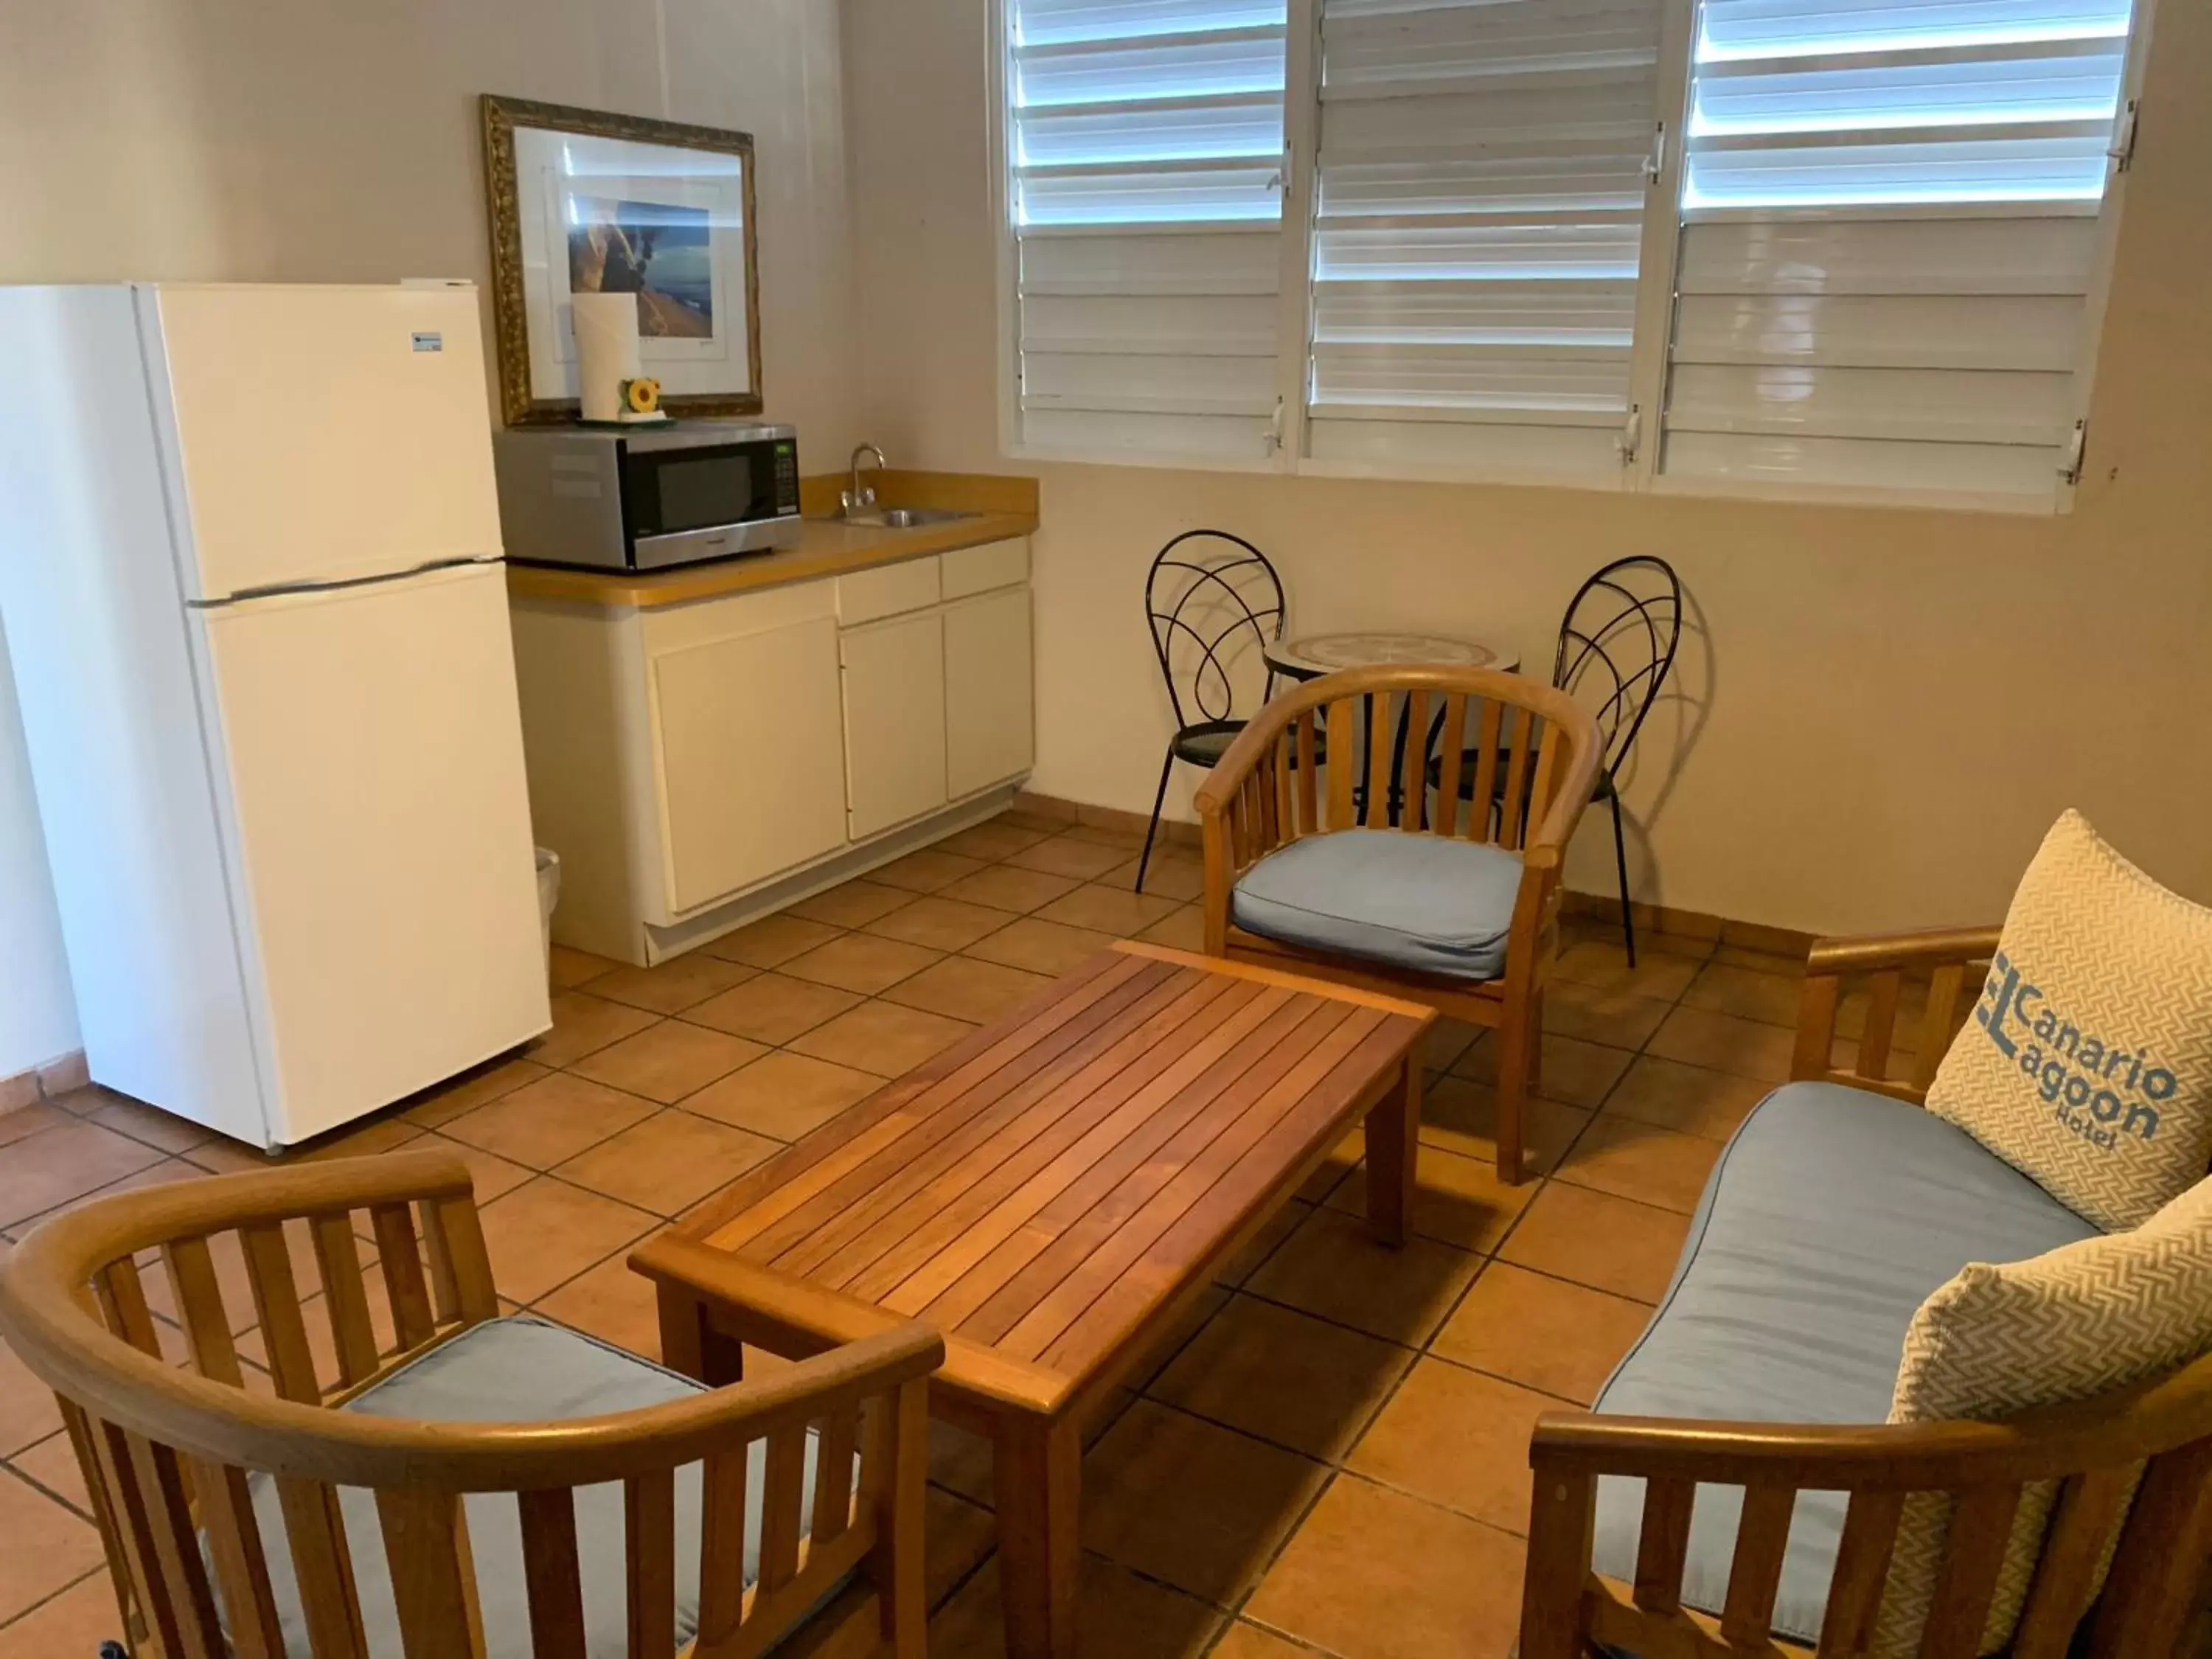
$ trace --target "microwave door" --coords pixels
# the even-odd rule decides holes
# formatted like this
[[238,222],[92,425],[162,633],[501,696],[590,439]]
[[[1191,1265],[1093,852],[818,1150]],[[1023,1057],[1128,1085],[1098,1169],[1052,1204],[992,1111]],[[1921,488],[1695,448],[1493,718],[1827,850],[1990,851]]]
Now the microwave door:
[[795,447],[790,441],[750,441],[714,448],[631,451],[623,459],[625,515],[633,564],[642,569],[786,546],[796,539],[798,507]]

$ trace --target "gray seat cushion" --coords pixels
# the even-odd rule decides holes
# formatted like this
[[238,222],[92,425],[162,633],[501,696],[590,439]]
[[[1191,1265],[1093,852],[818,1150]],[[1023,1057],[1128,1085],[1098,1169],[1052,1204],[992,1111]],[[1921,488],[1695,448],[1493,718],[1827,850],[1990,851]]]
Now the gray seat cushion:
[[[1778,1088],[1746,1120],[1723,1154],[1705,1188],[1675,1275],[1654,1318],[1598,1395],[1595,1411],[1627,1415],[1804,1423],[1879,1424],[1887,1419],[1905,1329],[1923,1300],[1968,1262],[2021,1260],[2094,1235],[2100,1231],[1958,1129],[1911,1103],[1843,1086],[1803,1081]],[[1804,1492],[1796,1506],[1774,1621],[1776,1630],[1808,1642],[1817,1638],[1845,1509],[1843,1493]],[[1682,1597],[1688,1605],[1717,1613],[1724,1596],[1741,1503],[1740,1488],[1699,1487]],[[1644,1483],[1610,1477],[1599,1483],[1594,1560],[1598,1571],[1632,1581]]]
[[[367,1389],[343,1409],[380,1415],[447,1422],[544,1421],[642,1409],[701,1392],[701,1384],[611,1346],[539,1318],[520,1315],[484,1322],[428,1353]],[[489,1659],[530,1659],[532,1653],[518,1505],[511,1494],[472,1494],[465,1503]],[[593,1659],[622,1659],[627,1655],[625,1523],[623,1488],[612,1484],[578,1488],[574,1500],[588,1652]],[[370,1653],[377,1659],[401,1659],[403,1651],[374,1495],[348,1487],[339,1495]],[[272,1480],[257,1474],[251,1481],[289,1659],[309,1659],[311,1650]],[[678,1471],[676,1504],[677,1627],[679,1648],[696,1631],[702,1509],[700,1467],[695,1465]],[[750,1449],[744,1582],[756,1579],[766,1448],[757,1441]],[[804,1514],[811,1515],[817,1448],[811,1433],[805,1452]]]
[[1231,893],[1231,917],[1239,928],[1287,944],[1408,969],[1474,981],[1495,980],[1503,972],[1508,933],[1522,868],[1519,855],[1492,846],[1393,830],[1353,829],[1302,839],[1267,855],[1245,872]]

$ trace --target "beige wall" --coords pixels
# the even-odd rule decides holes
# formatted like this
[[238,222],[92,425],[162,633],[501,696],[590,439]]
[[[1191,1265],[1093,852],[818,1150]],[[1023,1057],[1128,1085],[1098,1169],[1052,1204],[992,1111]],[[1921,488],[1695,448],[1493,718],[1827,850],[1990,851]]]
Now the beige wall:
[[[0,1],[0,283],[100,281],[129,278],[375,282],[413,275],[489,276],[475,99],[486,91],[751,131],[757,143],[765,385],[771,410],[796,422],[819,453],[842,454],[853,441],[858,369],[849,328],[854,297],[836,0],[69,0],[65,5]],[[12,699],[0,697],[0,951],[9,963],[0,996],[0,1078],[75,1044]],[[0,557],[26,556],[0,539]]]
[[[1676,694],[1654,719],[1627,796],[1638,896],[1692,909],[1814,931],[1996,918],[2041,833],[2063,806],[2079,805],[2131,857],[2184,892],[2212,902],[2212,304],[2203,274],[2212,266],[2212,6],[2163,0],[2094,412],[2091,477],[2070,516],[2051,519],[1632,497],[1552,489],[1407,485],[1061,465],[1042,467],[1045,527],[1037,539],[1040,790],[1091,803],[1148,808],[1168,719],[1140,615],[1140,585],[1150,555],[1176,530],[1211,524],[1254,538],[1285,567],[1295,629],[1431,624],[1508,643],[1545,666],[1560,608],[1589,568],[1630,550],[1662,553],[1681,570],[1697,614]],[[869,428],[902,463],[1004,468],[995,451],[994,242],[988,195],[984,8],[979,0],[846,0],[846,47]],[[1570,870],[1576,886],[1610,888],[1610,837],[1586,819]]]

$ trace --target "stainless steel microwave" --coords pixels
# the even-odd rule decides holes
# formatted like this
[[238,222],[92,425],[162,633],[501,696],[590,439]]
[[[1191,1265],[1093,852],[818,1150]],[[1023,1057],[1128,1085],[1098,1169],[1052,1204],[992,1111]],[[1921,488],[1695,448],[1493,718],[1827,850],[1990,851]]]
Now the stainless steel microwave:
[[658,569],[795,544],[801,529],[795,433],[791,426],[729,421],[686,420],[659,426],[509,428],[494,434],[497,484],[507,556],[520,562],[616,569]]

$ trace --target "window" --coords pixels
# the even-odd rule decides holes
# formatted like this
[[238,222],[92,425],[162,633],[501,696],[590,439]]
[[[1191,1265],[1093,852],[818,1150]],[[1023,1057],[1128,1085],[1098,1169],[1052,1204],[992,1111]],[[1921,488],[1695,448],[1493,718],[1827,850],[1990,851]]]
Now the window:
[[2048,500],[2068,466],[2100,241],[2098,218],[2125,64],[2129,0],[1705,0],[1696,40],[1662,473],[1675,477],[1780,480]]
[[1011,218],[1016,238],[1019,433],[1023,446],[1047,450],[1229,461],[1270,454],[1278,427],[1281,239],[1285,183],[1285,0],[1007,0]]
[[1322,0],[1317,209],[1312,239],[1311,373],[1306,448],[1316,459],[1387,471],[1395,464],[1619,478],[1618,442],[1628,414],[1641,229],[1653,151],[1662,0],[1554,0],[1441,4],[1435,0]]
[[2131,0],[1006,0],[1010,442],[1024,453],[1407,477],[1542,479],[1598,488],[1860,495],[2048,509],[2076,466],[2131,70]]

